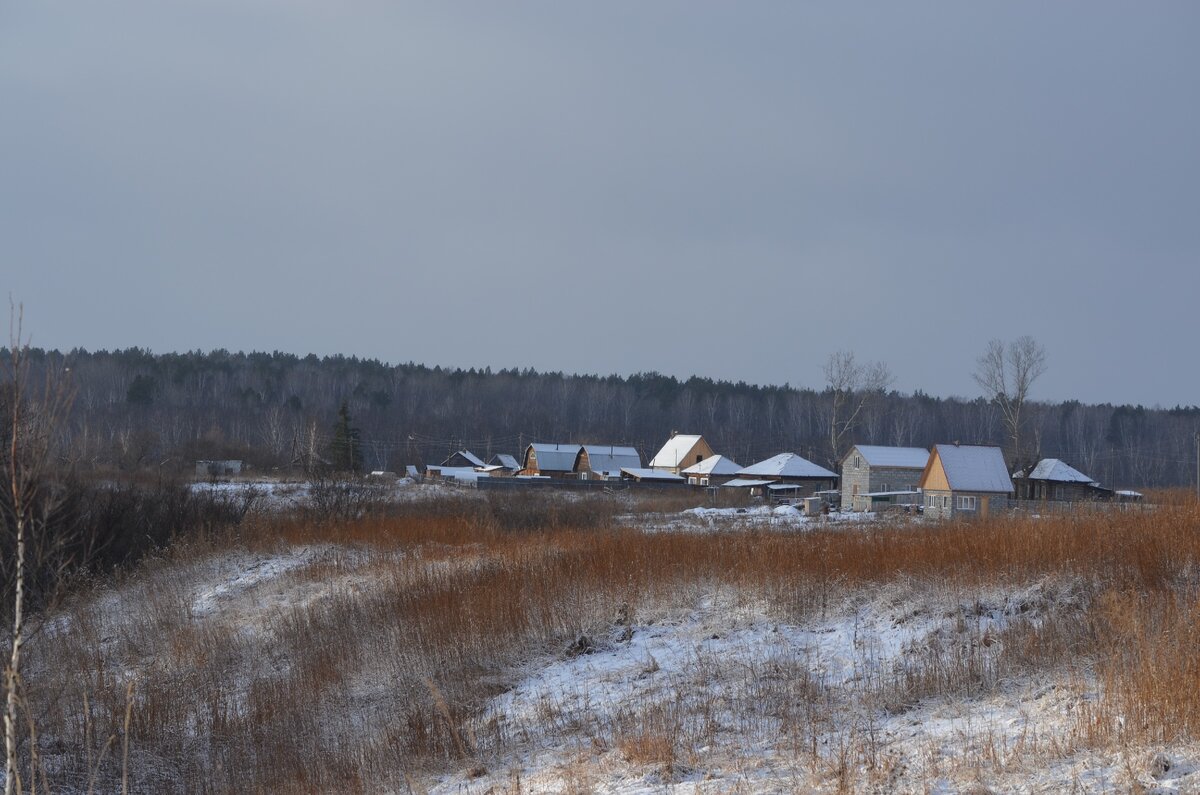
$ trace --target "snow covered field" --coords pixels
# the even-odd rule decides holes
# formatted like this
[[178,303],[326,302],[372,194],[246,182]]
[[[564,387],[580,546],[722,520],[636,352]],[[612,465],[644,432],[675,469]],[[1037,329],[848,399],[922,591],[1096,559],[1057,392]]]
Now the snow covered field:
[[[109,731],[118,732],[127,686],[132,686],[135,713],[149,716],[131,739],[130,766],[143,791],[188,792],[202,779],[209,790],[477,793],[840,792],[1200,792],[1200,747],[1186,736],[1155,743],[1141,733],[1122,734],[1095,657],[1073,652],[1087,647],[1101,572],[1034,564],[1030,574],[1015,567],[933,562],[946,538],[924,522],[893,525],[872,515],[807,518],[792,510],[757,508],[620,516],[620,523],[643,522],[635,532],[494,533],[467,522],[408,520],[360,527],[354,537],[263,537],[226,547],[178,548],[117,583],[102,585],[55,619],[30,650],[30,688],[48,706],[42,763],[61,774],[56,792],[80,791]],[[98,792],[115,790],[119,772],[111,758],[100,770]],[[866,554],[880,554],[869,575],[855,572]],[[80,724],[77,705],[86,693],[90,719]],[[974,574],[944,576],[956,566],[974,566]],[[805,564],[815,545],[825,552]]]

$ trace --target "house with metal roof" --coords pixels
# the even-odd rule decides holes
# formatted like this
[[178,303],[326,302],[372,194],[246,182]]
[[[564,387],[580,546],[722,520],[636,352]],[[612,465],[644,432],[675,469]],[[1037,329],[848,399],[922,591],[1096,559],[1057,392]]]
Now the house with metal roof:
[[1026,500],[1069,502],[1092,500],[1111,500],[1114,495],[1111,489],[1104,488],[1090,477],[1059,459],[1049,458],[1040,461],[1029,469],[1014,473],[1013,478],[1017,499]]
[[444,460],[439,466],[445,468],[457,468],[480,467],[485,466],[484,461],[470,451],[464,449],[453,453]]
[[791,494],[796,497],[809,496],[817,492],[836,488],[838,478],[837,474],[794,453],[783,453],[739,470],[735,479],[726,483],[725,487],[739,487],[750,488],[752,494],[765,493],[761,485],[782,484],[790,484],[800,487]]
[[702,486],[719,486],[735,478],[742,467],[734,461],[722,455],[714,455],[682,470],[680,474],[686,477],[688,484]]
[[1008,508],[1014,489],[1001,449],[994,446],[939,444],[934,447],[922,475],[919,486],[923,494],[924,513],[935,518],[986,517],[991,512]]
[[520,475],[543,476],[565,478],[576,478],[575,462],[581,448],[579,444],[535,443],[528,445],[524,453]]
[[620,480],[630,481],[648,485],[671,486],[686,486],[686,480],[681,476],[661,469],[634,467],[623,467],[620,471]]
[[870,511],[882,504],[899,504],[917,501],[917,488],[930,454],[926,448],[855,445],[846,453],[841,463],[841,504],[843,508],[858,511]]
[[683,469],[697,464],[714,455],[714,451],[701,435],[681,434],[676,432],[650,461],[649,467],[680,474]]
[[642,469],[642,461],[639,453],[635,448],[627,446],[597,445],[583,445],[578,451],[573,466],[573,470],[581,480],[595,479],[600,480],[619,480],[621,476],[621,469]]

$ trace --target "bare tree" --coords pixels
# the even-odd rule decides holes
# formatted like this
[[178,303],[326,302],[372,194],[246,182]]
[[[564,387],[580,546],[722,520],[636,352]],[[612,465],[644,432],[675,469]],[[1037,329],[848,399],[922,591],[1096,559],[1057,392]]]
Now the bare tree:
[[11,600],[11,634],[3,680],[4,685],[5,795],[12,795],[19,782],[17,737],[21,682],[22,649],[28,637],[27,605],[28,581],[49,562],[65,543],[65,539],[48,538],[47,530],[53,513],[62,501],[61,492],[48,482],[54,430],[69,408],[70,394],[63,380],[48,374],[43,391],[36,395],[30,385],[28,342],[22,341],[22,311],[12,307],[10,319],[10,345],[4,368],[4,422],[0,435],[4,442],[0,463],[0,474],[3,478],[0,518],[13,552],[5,596]]
[[827,388],[831,395],[829,438],[831,460],[835,465],[840,461],[844,442],[856,426],[866,406],[889,388],[894,378],[886,364],[882,362],[867,364],[857,362],[853,352],[839,351],[830,355],[824,366]]
[[991,340],[984,353],[977,361],[977,368],[973,375],[975,381],[983,389],[985,396],[999,408],[1012,446],[1011,451],[1016,464],[1022,459],[1021,432],[1025,418],[1023,414],[1032,386],[1046,370],[1046,355],[1043,346],[1030,336],[1026,335],[1006,344],[1000,340]]

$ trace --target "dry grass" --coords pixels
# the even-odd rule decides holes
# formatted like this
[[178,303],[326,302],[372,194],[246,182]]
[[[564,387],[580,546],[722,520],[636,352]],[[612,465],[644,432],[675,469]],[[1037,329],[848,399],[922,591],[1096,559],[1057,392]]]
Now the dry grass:
[[[804,532],[653,533],[611,526],[616,512],[589,501],[531,505],[471,502],[406,507],[392,515],[318,524],[298,518],[259,519],[236,538],[210,539],[148,562],[116,591],[101,588],[77,600],[65,631],[44,633],[35,645],[29,687],[53,784],[68,791],[98,767],[101,783],[119,789],[120,758],[95,765],[107,737],[127,738],[135,791],[290,792],[405,790],[437,771],[497,771],[533,729],[486,718],[485,705],[513,684],[521,662],[565,654],[582,637],[604,639],[645,612],[693,605],[705,594],[722,593],[736,605],[763,605],[780,621],[803,623],[855,595],[893,587],[898,604],[923,589],[959,594],[1020,593],[1018,600],[966,603],[955,635],[934,638],[859,684],[862,703],[846,704],[809,673],[804,658],[763,656],[738,671],[739,688],[719,701],[699,687],[685,700],[653,700],[602,725],[572,725],[576,715],[547,704],[542,725],[591,738],[596,747],[669,777],[694,764],[721,731],[774,732],[808,771],[849,788],[884,785],[899,773],[896,761],[880,751],[878,719],[939,695],[978,699],[1017,677],[1070,666],[1096,678],[1100,696],[1082,706],[1074,744],[1096,747],[1196,740],[1200,731],[1200,569],[1200,513],[1193,502],[1152,511],[1041,519],[1002,517],[976,523],[881,525]],[[301,550],[292,567],[257,585],[222,595],[220,621],[197,611],[196,582],[224,578],[219,551],[232,546],[245,558],[231,572]],[[1019,748],[982,745],[974,763],[997,773],[1037,744],[1032,740]],[[972,630],[971,613],[1002,612],[1015,618],[1000,634]],[[129,731],[125,731],[127,686],[136,680]],[[697,659],[702,685],[706,664],[716,672],[722,661]]]

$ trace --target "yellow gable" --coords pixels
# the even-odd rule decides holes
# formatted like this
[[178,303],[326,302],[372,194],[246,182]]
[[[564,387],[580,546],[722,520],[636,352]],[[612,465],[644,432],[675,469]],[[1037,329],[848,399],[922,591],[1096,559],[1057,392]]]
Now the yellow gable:
[[942,491],[951,491],[938,451],[935,447],[922,475],[920,486],[923,490]]

